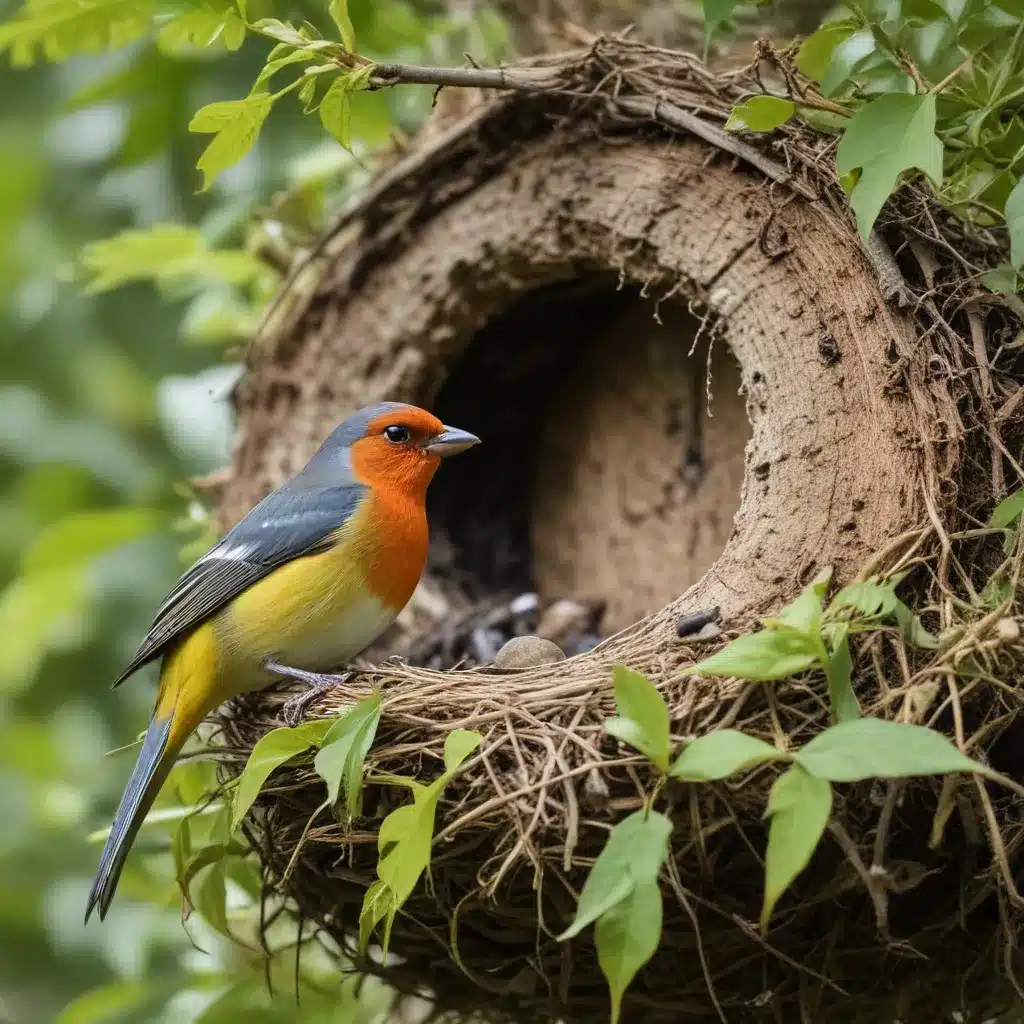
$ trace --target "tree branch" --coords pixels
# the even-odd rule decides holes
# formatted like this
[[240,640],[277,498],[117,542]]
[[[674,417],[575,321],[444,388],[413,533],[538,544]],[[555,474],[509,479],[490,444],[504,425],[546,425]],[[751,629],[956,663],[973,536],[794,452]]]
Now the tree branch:
[[490,69],[473,67],[462,68],[429,67],[391,63],[381,63],[375,65],[370,81],[370,89],[388,88],[399,84],[413,84],[522,91],[533,91],[551,89],[561,82],[557,71],[545,68]]
[[[786,184],[808,201],[813,201],[818,197],[811,188],[796,180],[785,167],[756,148],[708,121],[669,102],[636,96],[608,96],[607,102],[626,114],[659,122],[667,127],[687,132],[736,157],[756,168],[772,180]],[[368,84],[373,89],[386,88],[401,84],[414,84],[531,92],[553,91],[564,83],[559,70],[544,68],[517,68],[505,69],[428,67],[390,63],[376,65]]]

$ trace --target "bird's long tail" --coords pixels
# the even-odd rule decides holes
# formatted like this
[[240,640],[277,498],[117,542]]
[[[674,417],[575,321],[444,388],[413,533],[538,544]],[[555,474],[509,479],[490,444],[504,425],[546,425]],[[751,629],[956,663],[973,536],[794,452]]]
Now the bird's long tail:
[[105,844],[89,895],[85,917],[86,923],[97,906],[100,919],[104,918],[115,893],[122,869],[135,837],[169,773],[184,743],[203,719],[218,703],[212,692],[216,673],[212,628],[207,625],[201,627],[165,659],[161,674],[158,701],[134,769],[123,795]]

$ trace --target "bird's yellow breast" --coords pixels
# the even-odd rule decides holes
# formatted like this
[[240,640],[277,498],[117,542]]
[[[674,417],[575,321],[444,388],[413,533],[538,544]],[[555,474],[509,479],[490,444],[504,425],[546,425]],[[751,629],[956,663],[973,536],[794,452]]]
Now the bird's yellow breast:
[[242,593],[215,618],[214,625],[228,672],[237,679],[236,689],[249,689],[253,684],[252,672],[261,674],[261,665],[268,657],[294,668],[321,670],[339,667],[370,645],[394,620],[400,610],[373,592],[369,580],[378,566],[382,554],[376,532],[366,528],[369,509],[364,507],[338,532],[335,544],[327,551],[288,562]]

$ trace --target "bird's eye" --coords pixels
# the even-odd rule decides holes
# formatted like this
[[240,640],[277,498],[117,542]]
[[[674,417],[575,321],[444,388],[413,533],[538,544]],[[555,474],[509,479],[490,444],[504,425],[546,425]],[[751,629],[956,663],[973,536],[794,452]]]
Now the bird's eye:
[[384,433],[388,440],[396,444],[402,444],[408,442],[410,438],[410,432],[405,426],[393,425],[386,428]]

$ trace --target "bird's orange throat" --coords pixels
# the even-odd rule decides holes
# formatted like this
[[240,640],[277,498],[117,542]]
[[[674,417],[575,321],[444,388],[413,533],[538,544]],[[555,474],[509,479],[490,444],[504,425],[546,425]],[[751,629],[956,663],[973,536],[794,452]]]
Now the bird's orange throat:
[[422,498],[411,497],[397,488],[382,487],[373,489],[368,515],[372,528],[375,551],[366,568],[366,584],[376,597],[397,612],[408,602],[419,581],[426,563],[429,536],[425,508]]

